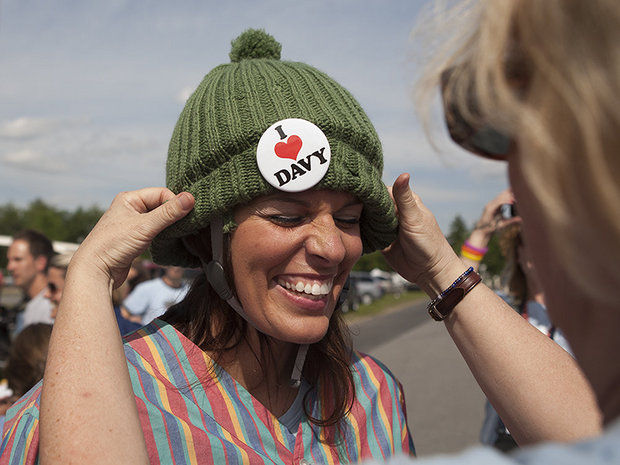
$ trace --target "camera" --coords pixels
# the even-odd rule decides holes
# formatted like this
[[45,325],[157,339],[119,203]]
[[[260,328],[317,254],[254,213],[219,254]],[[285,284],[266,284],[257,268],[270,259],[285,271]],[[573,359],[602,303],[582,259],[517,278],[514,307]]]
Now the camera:
[[501,205],[500,210],[500,214],[503,219],[509,219],[518,216],[517,209],[516,211],[516,206],[513,202],[513,204],[505,204]]

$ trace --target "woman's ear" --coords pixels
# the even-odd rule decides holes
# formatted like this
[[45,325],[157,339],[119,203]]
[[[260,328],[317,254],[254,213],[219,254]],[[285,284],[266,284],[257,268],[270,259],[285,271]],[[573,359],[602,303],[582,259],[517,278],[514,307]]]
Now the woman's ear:
[[199,258],[202,263],[209,263],[212,259],[212,254],[210,240],[210,233],[209,228],[205,228],[194,234],[182,237],[183,243],[188,251],[195,256]]

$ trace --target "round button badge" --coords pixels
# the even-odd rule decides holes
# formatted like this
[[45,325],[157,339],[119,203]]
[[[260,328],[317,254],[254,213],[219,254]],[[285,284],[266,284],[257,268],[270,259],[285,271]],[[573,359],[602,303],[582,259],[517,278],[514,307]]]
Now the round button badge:
[[324,176],[328,170],[331,158],[331,151],[327,138],[320,128],[307,120],[296,118],[291,118],[279,121],[270,126],[263,134],[259,141],[256,154],[258,167],[263,177],[273,186],[277,189],[288,192],[299,192],[309,189],[317,184]]

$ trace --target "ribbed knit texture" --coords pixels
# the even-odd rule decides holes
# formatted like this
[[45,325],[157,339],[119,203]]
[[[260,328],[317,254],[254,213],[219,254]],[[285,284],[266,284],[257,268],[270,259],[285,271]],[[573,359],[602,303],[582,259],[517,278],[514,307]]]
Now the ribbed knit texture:
[[198,260],[186,250],[180,238],[206,227],[214,215],[225,216],[227,232],[235,226],[231,221],[234,207],[275,191],[260,174],[256,160],[256,147],[263,132],[275,122],[288,118],[300,118],[312,122],[325,133],[331,147],[331,164],[325,177],[312,189],[328,189],[353,193],[365,204],[360,227],[365,252],[370,252],[388,245],[395,237],[397,223],[391,199],[381,179],[383,164],[381,145],[375,130],[362,109],[349,92],[325,74],[305,63],[279,61],[279,44],[270,36],[262,31],[248,30],[235,41],[230,56],[235,62],[218,66],[207,75],[186,103],[172,135],[167,162],[167,186],[174,192],[188,191],[194,195],[196,202],[194,209],[187,217],[163,231],[152,244],[153,259],[162,265],[199,266]]

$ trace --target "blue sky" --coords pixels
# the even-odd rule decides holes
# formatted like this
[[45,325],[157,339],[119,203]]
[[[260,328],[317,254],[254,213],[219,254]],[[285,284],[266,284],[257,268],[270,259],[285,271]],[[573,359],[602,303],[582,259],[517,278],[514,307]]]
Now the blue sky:
[[0,4],[0,201],[24,205],[37,197],[61,208],[96,205],[107,207],[117,192],[164,183],[164,164],[169,138],[186,96],[212,67],[228,61],[231,40],[248,27],[263,28],[282,43],[282,59],[304,61],[326,72],[352,92],[368,113],[383,141],[385,160],[384,181],[390,185],[400,172],[411,172],[415,189],[445,229],[457,213],[472,223],[486,202],[507,185],[504,165],[467,155],[440,135],[437,139],[441,154],[430,147],[416,118],[411,94],[417,70],[413,56],[424,46],[410,37],[421,7],[428,6],[429,0],[341,0],[251,1],[75,0],[6,0]]

